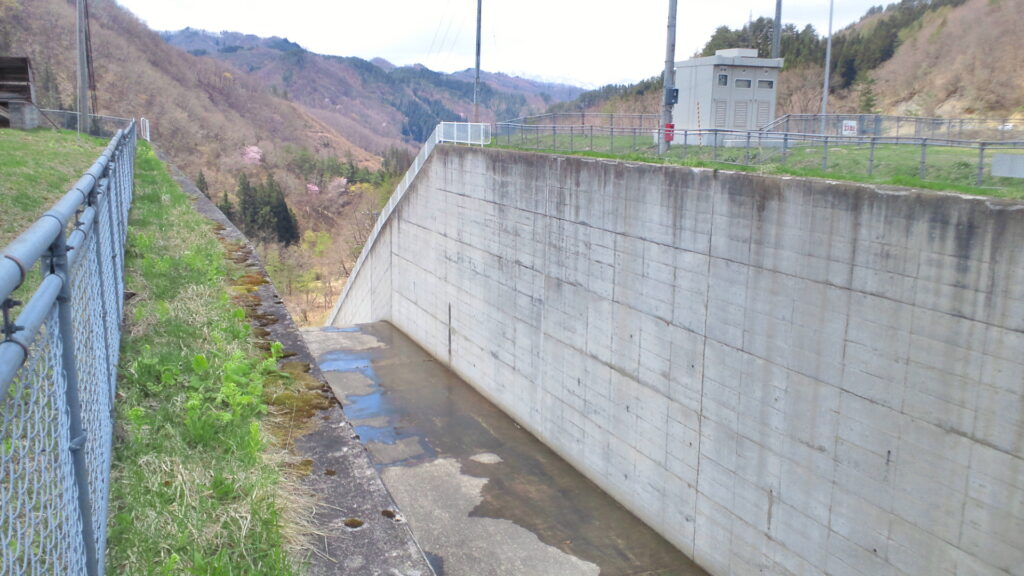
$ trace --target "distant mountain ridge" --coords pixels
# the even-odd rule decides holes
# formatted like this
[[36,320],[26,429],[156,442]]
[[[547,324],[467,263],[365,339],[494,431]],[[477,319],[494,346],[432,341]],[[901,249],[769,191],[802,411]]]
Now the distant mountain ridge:
[[[313,149],[369,167],[380,167],[380,155],[354,143],[299,105],[276,97],[256,81],[215,60],[196,58],[167,45],[139,19],[112,0],[92,0],[90,4],[90,22],[99,114],[126,117],[147,117],[152,123],[154,136],[177,165],[194,175],[203,168],[213,190],[232,189],[235,175],[247,166],[241,154],[246,147],[257,146],[266,151],[292,147]],[[10,53],[30,56],[38,79],[36,94],[41,107],[64,108],[74,104],[76,53],[74,3],[63,0],[21,0],[10,5],[0,20],[0,36],[6,37]]]
[[[472,116],[473,70],[449,74],[431,71],[422,65],[396,66],[382,58],[370,61],[355,57],[342,57],[316,54],[285,38],[266,38],[234,32],[212,32],[187,28],[179,31],[160,33],[166,42],[193,55],[219,60],[256,79],[281,97],[302,104],[318,118],[365,148],[378,151],[397,142],[423,142],[439,121],[466,121]],[[490,122],[542,111],[551,104],[574,98],[583,92],[582,88],[534,81],[498,73],[481,72],[480,121]]]

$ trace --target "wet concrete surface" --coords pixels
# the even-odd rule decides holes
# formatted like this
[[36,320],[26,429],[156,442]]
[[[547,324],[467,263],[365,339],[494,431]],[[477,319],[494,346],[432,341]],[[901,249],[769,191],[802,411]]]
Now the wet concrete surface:
[[662,576],[707,574],[703,570],[441,364],[389,324],[379,323],[353,328],[303,331],[308,343],[334,393],[343,403],[345,414],[368,449],[374,463],[436,573],[443,576],[540,575]]

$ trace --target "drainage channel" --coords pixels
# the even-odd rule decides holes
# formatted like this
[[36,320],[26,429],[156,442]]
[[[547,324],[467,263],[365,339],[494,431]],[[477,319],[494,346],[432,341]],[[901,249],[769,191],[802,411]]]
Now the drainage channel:
[[378,323],[343,329],[330,328],[303,331],[306,341],[393,497],[438,576],[576,576],[683,576],[707,574],[700,568],[495,406],[388,323]]

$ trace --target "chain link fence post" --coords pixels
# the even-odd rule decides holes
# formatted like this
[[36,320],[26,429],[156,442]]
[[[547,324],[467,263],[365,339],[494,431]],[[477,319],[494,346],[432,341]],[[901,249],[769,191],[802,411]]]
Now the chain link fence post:
[[986,142],[981,142],[979,146],[979,156],[977,172],[976,183],[979,187],[983,185],[984,169]]
[[868,167],[867,174],[869,177],[873,177],[873,171],[877,140],[875,136],[870,137],[870,145]]
[[927,171],[927,167],[926,163],[927,159],[927,144],[928,138],[921,138],[921,151],[919,165],[919,178],[923,181],[926,177]]
[[68,253],[65,235],[60,233],[50,249],[49,258],[50,273],[56,274],[62,278],[62,286],[57,300],[62,354],[62,362],[64,370],[66,403],[69,410],[69,433],[75,481],[78,492],[79,512],[82,524],[82,535],[86,559],[85,563],[88,576],[97,576],[99,570],[93,519],[93,507],[86,460],[85,447],[88,438],[82,423],[82,410],[74,334],[72,310],[71,272],[68,263]]

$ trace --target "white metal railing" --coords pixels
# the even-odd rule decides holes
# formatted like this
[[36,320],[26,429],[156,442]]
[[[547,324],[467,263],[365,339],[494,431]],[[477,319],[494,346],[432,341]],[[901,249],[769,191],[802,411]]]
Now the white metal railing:
[[441,122],[435,131],[437,134],[437,142],[484,146],[491,143],[491,124],[476,123]]

